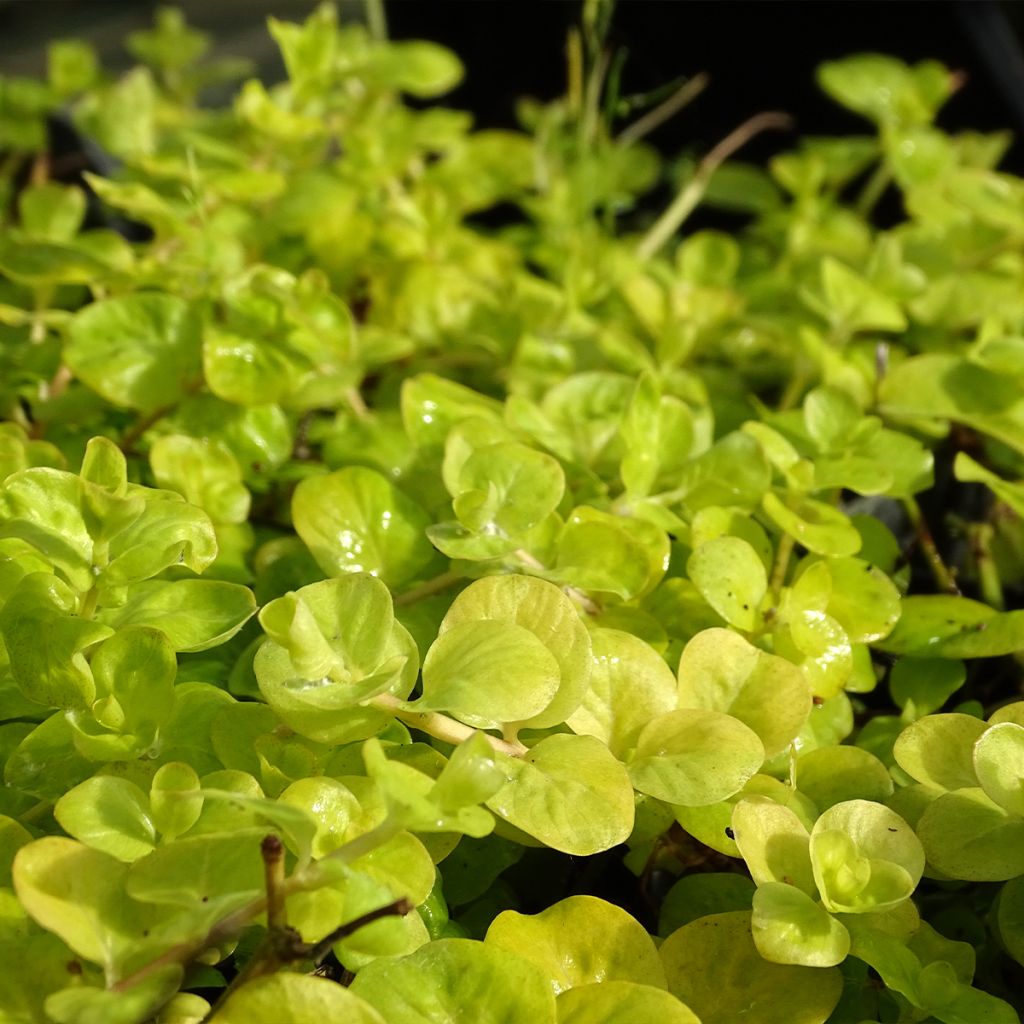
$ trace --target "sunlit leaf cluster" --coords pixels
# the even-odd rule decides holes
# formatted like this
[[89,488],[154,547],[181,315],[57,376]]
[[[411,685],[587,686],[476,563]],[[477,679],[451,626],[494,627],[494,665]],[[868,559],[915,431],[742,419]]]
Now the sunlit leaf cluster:
[[[520,102],[518,130],[475,130],[468,115],[433,102],[461,80],[458,56],[430,42],[393,42],[323,5],[302,24],[269,19],[288,77],[261,83],[241,62],[210,60],[208,39],[169,8],[127,42],[138,67],[112,77],[82,42],[53,43],[45,80],[0,79],[0,1014],[10,1024],[456,1024],[895,1024],[1015,1024],[1024,1002],[1024,182],[998,169],[1008,136],[944,132],[935,117],[961,82],[944,66],[863,54],[823,65],[817,85],[866,122],[863,136],[788,139],[764,169],[735,158],[746,127],[704,158],[667,161],[644,140],[671,93],[626,101],[602,51],[608,5],[591,1],[571,39],[567,96]],[[105,162],[68,182],[48,150],[47,119],[61,116]],[[696,206],[729,212],[735,230],[687,228]],[[210,85],[235,88],[226,104],[199,102]]]

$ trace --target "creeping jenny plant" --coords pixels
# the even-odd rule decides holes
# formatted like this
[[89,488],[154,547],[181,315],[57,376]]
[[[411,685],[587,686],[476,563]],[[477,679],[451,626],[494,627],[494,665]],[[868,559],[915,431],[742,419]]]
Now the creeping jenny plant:
[[[824,65],[819,86],[866,121],[863,136],[790,140],[765,170],[734,158],[751,133],[785,125],[782,115],[758,115],[697,163],[669,166],[642,140],[694,83],[631,122],[602,49],[608,6],[590,2],[571,41],[568,96],[519,106],[522,131],[474,131],[466,114],[428,103],[460,80],[459,59],[429,42],[391,42],[320,7],[303,25],[270,19],[288,74],[280,85],[244,80],[226,108],[197,104],[203,86],[247,73],[206,59],[207,40],[170,9],[128,43],[140,66],[111,78],[80,42],[54,43],[46,81],[0,79],[0,687],[0,1019],[15,1024],[277,1024],[327,1019],[362,1024],[807,1024],[914,1021],[1013,1024],[1021,1007],[1024,919],[1024,577],[1024,182],[997,169],[1006,136],[943,132],[934,119],[959,80],[944,67],[868,54]],[[65,183],[47,149],[46,118],[59,115],[113,158],[111,172]],[[736,233],[684,228],[698,203],[748,215]],[[884,193],[902,202],[903,219],[881,230],[872,213]],[[495,229],[473,218],[499,204],[519,212]],[[663,214],[645,196],[660,182],[679,190]]]

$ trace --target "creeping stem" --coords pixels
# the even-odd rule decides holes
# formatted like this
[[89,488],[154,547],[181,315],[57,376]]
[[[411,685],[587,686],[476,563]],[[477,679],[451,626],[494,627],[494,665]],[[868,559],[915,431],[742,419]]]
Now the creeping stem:
[[764,112],[749,119],[735,129],[703,157],[691,179],[643,237],[637,249],[637,256],[644,261],[653,257],[674,234],[702,199],[713,175],[720,165],[756,135],[767,130],[785,130],[791,128],[792,120],[789,115],[779,112]]

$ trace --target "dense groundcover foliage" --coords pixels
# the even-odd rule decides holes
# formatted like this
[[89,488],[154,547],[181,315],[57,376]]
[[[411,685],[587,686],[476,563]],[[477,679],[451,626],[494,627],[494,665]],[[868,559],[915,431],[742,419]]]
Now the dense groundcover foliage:
[[[521,104],[522,131],[473,131],[466,114],[426,103],[458,82],[457,57],[428,42],[387,43],[321,9],[303,25],[270,21],[289,74],[279,87],[246,80],[226,107],[199,107],[200,88],[244,72],[204,61],[205,40],[170,10],[128,43],[141,66],[114,79],[75,41],[52,46],[48,81],[0,81],[5,221],[0,244],[0,1016],[8,1024],[270,1024],[334,1021],[356,1024],[805,1024],[916,1021],[1015,1023],[1024,961],[1024,611],[1009,610],[1024,590],[1024,185],[996,168],[1007,137],[943,133],[933,118],[959,82],[945,67],[863,55],[823,66],[818,84],[872,128],[860,137],[801,139],[763,170],[733,158],[747,135],[783,122],[762,116],[699,161],[666,165],[642,139],[683,93],[631,122],[600,48],[602,8],[591,6],[571,41],[568,97]],[[60,110],[110,168],[69,185],[47,147],[46,118]],[[736,234],[680,228],[701,201],[748,215]],[[883,231],[872,212],[883,195],[904,212]],[[657,186],[670,196],[662,215],[636,207]]]

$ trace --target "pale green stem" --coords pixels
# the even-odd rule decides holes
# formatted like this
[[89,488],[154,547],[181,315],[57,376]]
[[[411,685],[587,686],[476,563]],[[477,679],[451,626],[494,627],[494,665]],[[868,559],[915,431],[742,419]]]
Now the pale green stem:
[[788,534],[782,534],[777,548],[770,581],[769,588],[772,597],[773,603],[777,603],[784,584],[795,542],[794,538]]
[[892,180],[892,173],[887,163],[882,162],[875,169],[857,198],[855,205],[856,212],[863,218],[868,218],[881,196]]
[[615,143],[624,148],[634,144],[658,128],[695,99],[709,84],[710,78],[706,73],[701,72],[686,82],[668,97],[624,129],[615,139]]
[[367,25],[371,38],[378,42],[386,42],[388,38],[388,32],[386,14],[383,0],[365,0],[365,10]]
[[393,601],[394,606],[405,606],[449,588],[464,578],[451,570],[443,573],[394,596]]
[[[456,720],[436,712],[416,712],[405,707],[399,699],[389,694],[379,694],[364,703],[364,706],[372,706],[418,730],[450,744],[457,745],[467,740],[479,731]],[[495,751],[519,758],[528,752],[528,748],[520,742],[508,742],[485,733],[481,733]]]
[[[601,607],[592,598],[579,588],[568,586],[562,589],[570,599],[574,601],[585,613],[592,615],[600,615]],[[512,555],[525,566],[538,571],[546,571],[545,565],[529,552],[524,549],[516,549]]]
[[643,260],[650,259],[666,244],[701,201],[713,175],[720,165],[756,135],[765,130],[783,130],[791,127],[792,119],[786,114],[778,112],[765,112],[748,119],[714,147],[700,162],[693,176],[670,205],[646,233],[637,248],[637,256]]

